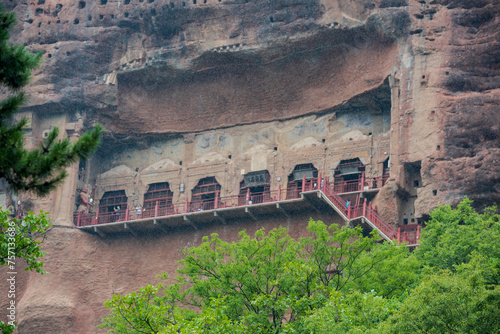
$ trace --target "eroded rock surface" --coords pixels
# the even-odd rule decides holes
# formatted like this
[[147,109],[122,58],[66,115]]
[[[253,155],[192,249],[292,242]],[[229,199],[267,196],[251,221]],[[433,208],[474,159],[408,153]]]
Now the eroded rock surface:
[[[30,142],[40,140],[48,129],[56,124],[71,137],[98,121],[108,129],[99,156],[103,161],[85,178],[94,179],[123,164],[132,183],[142,174],[157,172],[155,163],[173,170],[194,162],[223,161],[238,175],[238,164],[242,166],[256,156],[255,165],[266,165],[275,148],[305,151],[331,144],[321,140],[324,132],[331,143],[370,143],[365,159],[382,168],[382,157],[390,155],[390,182],[374,198],[380,214],[392,224],[401,224],[403,219],[426,216],[438,204],[456,204],[465,194],[475,200],[478,207],[498,203],[500,199],[500,3],[495,0],[310,0],[244,1],[244,0],[6,1],[4,6],[16,12],[19,21],[13,39],[43,53],[44,62],[34,75],[28,91],[32,99],[22,113],[30,117]],[[101,240],[99,237],[74,230],[52,232],[45,249],[50,253],[46,259],[49,275],[20,275],[20,315],[21,333],[96,333],[95,326],[106,312],[101,305],[111,292],[126,292],[152,281],[153,275],[165,270],[173,272],[173,260],[179,256],[168,253],[171,248],[183,248],[190,242],[164,246],[162,243],[145,238],[129,243],[119,240]],[[52,213],[58,223],[69,225],[78,181],[78,167],[70,171],[72,185],[67,185],[39,203]],[[296,123],[313,124],[289,132],[290,134],[269,135]],[[248,132],[248,144],[230,142],[237,137],[239,126]],[[381,131],[378,135],[367,130],[372,124],[362,124],[361,118],[373,119]],[[324,120],[328,126],[317,131],[315,120]],[[162,261],[162,250],[173,256],[168,263]],[[133,147],[137,157],[127,156],[127,146]],[[155,145],[168,156],[155,156]],[[338,153],[333,160],[352,158]],[[144,262],[154,250],[154,262]],[[276,158],[276,165],[292,168]],[[321,167],[332,173],[335,165]],[[384,123],[390,113],[390,129]],[[378,142],[390,142],[390,150]]]

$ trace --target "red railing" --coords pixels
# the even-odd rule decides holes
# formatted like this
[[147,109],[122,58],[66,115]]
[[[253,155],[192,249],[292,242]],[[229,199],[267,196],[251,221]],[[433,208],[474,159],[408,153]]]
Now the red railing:
[[365,217],[370,221],[380,230],[387,236],[392,240],[397,238],[397,233],[395,229],[384,221],[373,209],[367,207]]
[[[127,208],[119,213],[113,212],[102,214],[98,213],[75,213],[74,222],[76,226],[81,226],[110,223],[135,219],[158,217],[224,208],[243,206],[300,198],[302,192],[320,190],[348,220],[363,216],[371,222],[390,239],[395,239],[399,242],[406,242],[417,245],[421,226],[416,224],[406,225],[398,230],[387,224],[366,202],[357,206],[347,205],[346,201],[339,196],[335,189],[339,186],[336,182],[332,187],[328,179],[322,179],[321,172],[317,178],[306,180],[304,176],[301,186],[282,190],[280,185],[277,190],[258,193],[250,193],[233,196],[221,197],[217,192],[215,198],[199,201],[174,204],[157,204],[144,210],[131,209]],[[363,183],[365,187],[382,186],[387,181],[387,177],[379,177],[364,181],[360,184],[359,180],[348,181],[341,186],[350,193],[356,186],[359,190]]]
[[334,185],[334,190],[336,193],[340,193],[353,192],[360,191],[362,188],[361,179],[356,179],[358,180],[354,180],[335,182]]
[[348,219],[350,219],[349,215],[350,207],[347,206],[347,202],[340,197],[335,191],[333,191],[328,182],[322,182],[321,186],[321,190],[330,200]]
[[367,178],[368,179],[362,178],[353,180],[343,181],[338,181],[334,182],[333,190],[337,193],[344,193],[361,191],[366,190],[377,189],[383,187],[386,183],[389,177],[390,176],[379,176],[381,177]]
[[409,245],[417,245],[420,238],[420,234],[421,230],[424,226],[425,225],[415,224],[411,224],[409,225],[403,225],[398,228],[397,237],[398,238],[396,238],[399,243],[404,242],[408,242]]

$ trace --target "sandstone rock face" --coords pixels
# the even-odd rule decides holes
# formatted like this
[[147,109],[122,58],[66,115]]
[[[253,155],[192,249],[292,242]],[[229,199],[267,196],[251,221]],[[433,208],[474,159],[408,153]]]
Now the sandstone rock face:
[[[149,185],[164,177],[174,189],[174,199],[181,202],[189,196],[178,191],[182,185],[191,190],[203,176],[216,176],[228,195],[238,193],[241,174],[267,169],[274,180],[285,180],[296,165],[310,162],[326,176],[334,178],[339,162],[357,158],[366,166],[367,176],[379,176],[390,166],[390,182],[372,199],[380,214],[393,225],[424,218],[437,204],[456,204],[466,194],[481,208],[500,201],[500,20],[500,3],[495,0],[276,0],[178,0],[16,1],[5,1],[6,9],[16,11],[19,22],[12,38],[43,54],[44,62],[35,73],[28,91],[32,99],[20,115],[29,117],[28,142],[35,144],[54,125],[66,130],[67,136],[74,137],[95,122],[103,123],[107,132],[99,153],[84,166],[70,168],[68,182],[48,198],[35,201],[37,206],[49,211],[56,224],[71,227],[77,189],[88,183],[98,197],[109,191],[125,190],[131,206],[139,204]],[[128,292],[154,280],[154,275],[166,270],[173,274],[180,249],[197,243],[212,228],[190,234],[183,230],[168,236],[102,238],[62,226],[50,232],[46,241],[48,275],[19,275],[20,333],[95,333],[95,326],[106,313],[101,303],[115,292]],[[307,215],[288,224],[298,236]],[[225,237],[234,238],[238,225]]]

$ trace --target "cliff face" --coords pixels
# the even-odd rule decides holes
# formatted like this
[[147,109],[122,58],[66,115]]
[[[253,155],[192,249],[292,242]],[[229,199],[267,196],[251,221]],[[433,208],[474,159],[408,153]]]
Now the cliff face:
[[[5,3],[6,9],[16,11],[19,22],[13,39],[43,53],[44,62],[34,75],[29,89],[30,103],[22,112],[31,118],[30,138],[34,143],[55,123],[71,136],[95,122],[100,122],[108,129],[101,157],[118,145],[148,146],[150,139],[183,136],[187,148],[195,139],[190,134],[249,124],[283,121],[304,117],[329,117],[331,134],[336,130],[335,115],[362,115],[366,108],[379,115],[390,104],[390,148],[391,182],[374,198],[380,213],[389,221],[401,221],[403,212],[411,212],[416,217],[424,217],[436,204],[457,203],[465,194],[474,200],[480,208],[500,201],[500,119],[498,115],[500,100],[500,4],[495,0],[279,0],[275,1],[215,0],[127,0],[69,1],[37,0],[31,2],[14,0]],[[143,272],[152,271],[150,276],[116,268],[116,273],[97,285],[84,283],[102,280],[102,272],[117,259],[105,260],[106,265],[93,266],[89,259],[112,253],[111,241],[103,241],[78,231],[64,232],[50,231],[45,248],[51,255],[46,259],[48,272],[58,271],[42,277],[27,274],[21,281],[21,325],[31,333],[37,333],[35,325],[42,315],[40,310],[47,307],[50,315],[66,314],[64,319],[46,323],[38,332],[93,333],[94,325],[106,312],[99,305],[114,292],[128,292],[148,282],[150,277],[165,270],[174,270],[159,262],[141,264]],[[51,212],[57,223],[68,221],[73,209],[74,187],[66,186],[39,204]],[[125,253],[136,252],[136,260],[125,260],[120,266],[129,267],[147,257],[147,238],[135,244],[122,245]],[[62,281],[70,293],[49,296]],[[93,307],[85,310],[80,307],[91,299]],[[72,270],[58,262],[73,262]],[[78,170],[70,171],[75,184]],[[82,267],[85,273],[72,278]]]
[[82,116],[87,125],[97,120],[105,125],[110,134],[183,133],[295,117],[329,110],[358,95],[377,87],[388,75],[396,79],[393,88],[393,135],[393,147],[398,148],[396,166],[406,162],[422,161],[423,186],[439,183],[437,199],[429,191],[417,201],[423,201],[420,211],[425,212],[436,202],[457,202],[464,194],[489,204],[498,201],[498,147],[499,119],[493,116],[498,105],[499,72],[498,5],[493,1],[410,1],[402,0],[360,1],[327,0],[239,1],[87,1],[72,2],[47,0],[35,2],[13,1],[7,3],[7,9],[16,11],[19,21],[14,40],[27,44],[31,50],[44,52],[44,63],[35,74],[30,88],[31,102],[27,110],[39,115],[63,113],[73,118]]

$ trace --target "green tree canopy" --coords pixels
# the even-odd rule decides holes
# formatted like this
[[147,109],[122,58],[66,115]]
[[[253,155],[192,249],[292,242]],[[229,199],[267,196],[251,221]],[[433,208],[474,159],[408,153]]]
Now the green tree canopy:
[[[405,245],[379,244],[374,238],[364,237],[359,229],[340,228],[313,221],[308,226],[309,236],[298,240],[289,237],[283,227],[266,233],[261,229],[253,238],[243,231],[238,241],[229,244],[215,235],[205,238],[202,244],[187,251],[175,283],[147,287],[126,295],[115,295],[105,305],[112,311],[99,327],[110,329],[110,333],[246,333],[320,334],[341,333],[357,334],[372,333],[500,333],[498,311],[500,304],[500,290],[498,284],[499,217],[493,207],[478,215],[472,208],[470,200],[466,199],[455,210],[448,206],[434,209],[421,240],[421,248],[411,253]],[[473,231],[455,232],[451,229],[464,225]]]
[[[357,262],[360,255],[375,246],[378,236],[363,237],[361,229],[338,228],[335,224],[328,227],[320,221],[310,221],[308,229],[311,236],[297,240],[288,236],[286,228],[278,228],[266,233],[260,229],[253,238],[243,231],[238,242],[229,243],[222,240],[215,234],[205,238],[200,246],[191,248],[185,254],[177,283],[166,288],[161,285],[155,287],[150,286],[125,296],[116,295],[105,305],[113,311],[104,321],[102,327],[109,328],[115,333],[173,333],[193,328],[204,322],[203,330],[195,333],[223,333],[217,324],[221,321],[231,327],[249,333],[275,333],[293,331],[296,321],[313,310],[323,306],[329,300],[331,291],[342,291],[349,282],[357,278],[356,273],[350,270]],[[189,312],[188,306],[199,308],[200,313]],[[373,264],[366,261],[365,271],[369,271]],[[213,305],[225,305],[216,310]],[[208,331],[206,325],[212,329]]]
[[422,232],[420,247],[414,252],[421,264],[433,272],[445,269],[455,272],[460,265],[470,262],[477,255],[483,256],[489,267],[489,271],[484,271],[488,276],[488,283],[500,285],[500,216],[496,213],[496,208],[487,208],[482,214],[478,213],[473,209],[471,200],[466,198],[453,210],[450,205],[441,206],[431,212],[430,218]]

